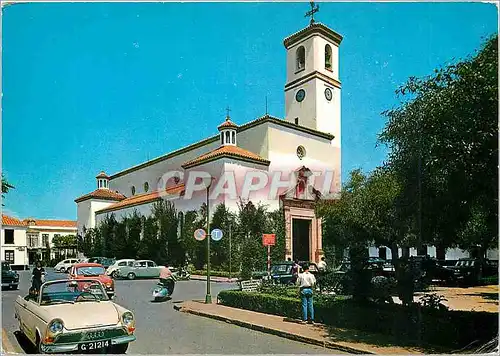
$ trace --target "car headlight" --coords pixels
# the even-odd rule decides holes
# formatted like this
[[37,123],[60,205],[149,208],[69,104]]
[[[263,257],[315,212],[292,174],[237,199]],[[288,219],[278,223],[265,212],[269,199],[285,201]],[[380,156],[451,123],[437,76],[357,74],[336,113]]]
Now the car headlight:
[[62,320],[56,319],[49,324],[48,328],[50,332],[50,333],[55,334],[60,333],[63,329],[63,324]]
[[129,333],[133,333],[135,330],[135,320],[133,314],[130,312],[125,312],[122,316],[122,323],[126,326]]
[[113,282],[111,281],[109,282],[107,282],[105,283],[106,287],[110,287],[109,288],[113,286]]

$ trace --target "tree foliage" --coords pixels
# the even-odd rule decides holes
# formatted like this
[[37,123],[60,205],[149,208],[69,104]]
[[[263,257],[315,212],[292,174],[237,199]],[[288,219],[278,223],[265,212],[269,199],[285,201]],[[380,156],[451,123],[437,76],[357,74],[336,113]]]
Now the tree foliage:
[[[498,217],[498,39],[496,34],[487,41],[476,55],[460,62],[435,70],[434,75],[421,79],[413,77],[396,91],[402,101],[400,107],[383,112],[389,121],[379,137],[380,142],[389,146],[390,150],[388,164],[401,182],[401,200],[405,215],[413,221],[413,227],[421,228],[423,241],[445,247],[457,245],[463,248],[468,248],[477,243],[483,250],[498,243],[497,223]],[[481,220],[481,227],[476,226]]]

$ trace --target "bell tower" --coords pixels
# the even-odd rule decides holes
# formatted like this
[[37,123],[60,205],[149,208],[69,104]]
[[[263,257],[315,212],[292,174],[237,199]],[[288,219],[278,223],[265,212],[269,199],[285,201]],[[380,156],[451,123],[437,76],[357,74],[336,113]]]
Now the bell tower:
[[321,23],[315,22],[314,15],[319,10],[319,6],[311,2],[311,10],[305,14],[311,18],[309,26],[284,39],[284,45],[287,51],[287,71],[285,89],[285,120],[298,125],[334,135],[333,145],[340,147],[341,133],[341,85],[339,77],[339,47],[342,40],[342,36]]

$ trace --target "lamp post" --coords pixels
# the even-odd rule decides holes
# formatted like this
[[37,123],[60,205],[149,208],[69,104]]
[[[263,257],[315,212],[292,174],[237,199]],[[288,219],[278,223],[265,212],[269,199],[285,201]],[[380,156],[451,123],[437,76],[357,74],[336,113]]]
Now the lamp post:
[[210,241],[211,237],[210,233],[209,212],[209,190],[212,183],[213,178],[212,176],[206,190],[206,211],[207,217],[206,215],[207,223],[207,237],[206,235],[207,243],[207,288],[205,302],[207,304],[211,304],[212,300],[210,288]]

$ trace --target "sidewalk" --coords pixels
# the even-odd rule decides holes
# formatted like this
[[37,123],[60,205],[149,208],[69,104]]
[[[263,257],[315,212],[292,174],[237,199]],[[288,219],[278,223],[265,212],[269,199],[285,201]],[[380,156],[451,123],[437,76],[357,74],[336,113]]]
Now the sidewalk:
[[[271,315],[223,306],[218,304],[206,304],[196,301],[187,301],[178,306],[174,306],[175,310],[222,321],[259,331],[272,334],[297,341],[355,354],[425,354],[424,350],[418,348],[395,346],[386,336],[335,328],[328,328],[320,324],[311,325],[303,324],[279,316]],[[371,344],[368,340],[376,341]]]
[[[236,278],[232,278],[230,279],[226,277],[222,277],[210,276],[210,278],[211,282],[224,283],[233,283],[238,281],[238,279]],[[206,276],[198,275],[191,275],[191,280],[201,280],[206,281],[207,277]]]

